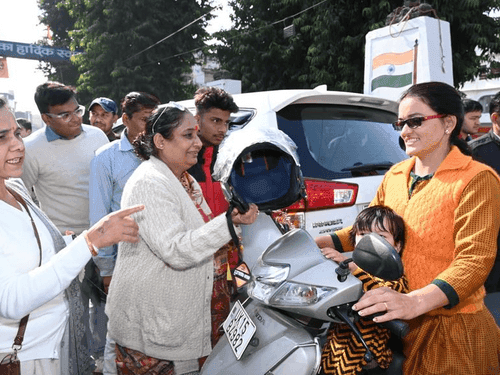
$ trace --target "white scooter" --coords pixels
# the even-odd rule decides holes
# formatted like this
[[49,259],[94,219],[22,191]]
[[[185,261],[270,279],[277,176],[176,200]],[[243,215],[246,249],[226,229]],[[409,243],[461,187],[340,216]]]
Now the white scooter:
[[[339,264],[325,259],[311,236],[304,230],[294,229],[278,239],[263,253],[252,270],[252,277],[247,289],[249,297],[243,304],[237,301],[224,325],[225,335],[216,346],[204,365],[201,374],[217,375],[274,374],[312,375],[318,373],[322,350],[330,324],[348,324],[366,348],[365,358],[369,361],[374,357],[353,322],[358,318],[351,306],[363,295],[362,283],[349,272],[347,262]],[[358,265],[374,275],[394,281],[402,275],[403,269],[399,254],[381,237],[374,233],[363,237],[352,254],[352,258]],[[400,337],[408,331],[404,322],[391,322],[384,325]],[[401,362],[393,361],[394,367],[383,374],[401,374]]]
[[[353,322],[360,317],[351,308],[363,294],[361,281],[349,273],[347,261],[339,264],[324,258],[313,239],[306,231],[299,229],[288,231],[264,212],[289,206],[304,195],[303,183],[294,144],[285,134],[275,130],[258,133],[245,133],[244,128],[230,135],[220,149],[214,174],[221,182],[228,200],[233,206],[245,211],[248,202],[255,202],[259,207],[261,213],[254,224],[242,227],[244,250],[242,259],[252,268],[251,275],[242,274],[241,279],[250,281],[246,287],[249,298],[242,303],[237,301],[223,326],[225,333],[208,358],[201,371],[201,375],[315,375],[319,370],[322,350],[330,324],[347,324],[363,343],[362,337]],[[403,274],[403,267],[398,254],[384,239],[375,233],[363,237],[352,254],[352,260],[367,272],[387,280],[395,280]],[[403,357],[395,353],[391,367],[387,370],[376,369],[366,372],[372,374],[401,374]],[[407,326],[405,322],[395,321],[383,324],[392,331],[394,337],[403,337],[407,332]],[[373,357],[365,342],[367,362]],[[499,298],[491,298],[497,307]]]
[[[250,297],[242,304],[237,301],[224,325],[226,334],[216,346],[203,367],[201,374],[253,374],[315,374],[319,368],[322,349],[330,323],[349,324],[360,338],[353,321],[357,318],[351,307],[363,294],[361,281],[349,273],[347,263],[339,265],[324,258],[311,236],[305,230],[295,229],[289,232],[264,213],[289,206],[304,195],[304,187],[294,143],[280,130],[266,130],[260,133],[241,130],[230,135],[220,149],[215,167],[215,177],[221,181],[226,197],[232,206],[245,210],[248,202],[257,203],[261,212],[256,222],[243,228],[242,236],[244,245],[243,260],[253,268],[251,280],[246,290]],[[401,261],[395,250],[381,238],[374,236],[363,241],[364,247],[358,248],[352,255],[358,265],[366,263],[366,270],[378,276],[389,279],[399,278],[402,271]],[[406,325],[396,325],[397,334],[404,334]],[[372,356],[366,345],[366,358],[370,360]]]

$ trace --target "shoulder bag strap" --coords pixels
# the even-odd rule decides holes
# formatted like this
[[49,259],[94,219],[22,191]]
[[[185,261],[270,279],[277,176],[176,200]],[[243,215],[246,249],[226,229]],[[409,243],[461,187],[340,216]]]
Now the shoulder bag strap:
[[15,350],[19,350],[22,348],[22,344],[24,337],[25,332],[29,316],[29,314],[28,314],[21,319],[19,326],[19,328],[14,341],[13,347]]
[[[9,191],[23,207],[24,207],[30,218],[39,249],[39,267],[42,262],[42,250],[40,238],[34,221],[29,209],[24,200],[18,193],[10,189]],[[14,341],[13,348],[16,351],[21,349],[28,320],[29,314],[21,319],[20,323],[19,328]]]
[[16,199],[25,209],[30,218],[31,222],[37,242],[39,249],[39,266],[41,265],[42,261],[42,249],[38,231],[33,218],[28,207],[25,202],[21,195],[20,195],[16,192],[13,190],[9,189],[9,191]]

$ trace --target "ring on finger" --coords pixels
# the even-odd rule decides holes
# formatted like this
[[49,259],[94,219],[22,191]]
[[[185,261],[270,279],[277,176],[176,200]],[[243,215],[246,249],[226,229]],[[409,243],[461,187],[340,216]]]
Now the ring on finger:
[[386,313],[388,311],[388,307],[386,302],[384,302],[385,309]]

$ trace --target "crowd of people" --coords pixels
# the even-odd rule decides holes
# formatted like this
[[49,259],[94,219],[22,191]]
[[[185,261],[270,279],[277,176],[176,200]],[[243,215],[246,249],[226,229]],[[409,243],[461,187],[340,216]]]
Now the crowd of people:
[[[86,108],[78,103],[75,89],[53,81],[38,86],[34,98],[46,126],[23,139],[29,129],[15,118],[5,102],[0,99],[0,201],[2,223],[0,241],[0,360],[12,354],[14,338],[24,331],[22,348],[17,351],[23,374],[197,374],[206,358],[222,335],[221,326],[237,293],[230,273],[239,263],[241,254],[233,242],[225,215],[228,208],[219,183],[211,178],[218,149],[228,130],[229,117],[239,109],[230,94],[215,87],[200,88],[194,95],[196,114],[175,102],[164,104],[153,94],[133,91],[125,95],[118,106],[111,98],[98,97],[88,106],[90,125],[82,124]],[[373,278],[352,264],[352,272],[365,283],[365,294],[354,307],[361,317],[379,313],[376,323],[400,318],[409,322],[411,332],[404,340],[405,374],[486,374],[499,367],[500,331],[484,304],[485,291],[498,291],[500,264],[497,255],[500,221],[500,92],[489,106],[493,126],[489,134],[469,141],[477,125],[478,103],[463,102],[455,89],[443,83],[431,82],[412,86],[400,99],[399,120],[393,125],[399,130],[409,159],[390,168],[370,206],[352,226],[315,240],[326,258],[341,261],[363,234],[375,231],[388,240],[402,256],[406,275],[393,285]],[[341,328],[330,332],[323,354],[323,374],[357,374],[369,365],[387,367],[392,357],[384,338],[375,342],[376,362],[349,364],[331,354],[348,344],[339,338],[353,339]],[[259,212],[254,203],[245,214],[234,209],[230,214],[235,226],[254,223]],[[360,321],[360,328],[386,337],[371,321]],[[113,132],[113,125],[121,116],[125,129],[120,136]]]
[[[218,88],[207,88],[197,92],[197,102],[203,102],[197,119],[188,111],[175,103],[160,107],[160,100],[150,93],[130,92],[121,101],[121,116],[125,129],[118,139],[112,128],[118,117],[118,106],[112,99],[101,97],[94,99],[89,107],[91,125],[82,124],[85,107],[79,104],[74,89],[56,82],[48,82],[37,87],[35,100],[46,126],[22,141],[23,131],[5,102],[0,103],[0,142],[2,157],[0,196],[4,206],[1,253],[0,324],[0,359],[9,356],[18,328],[26,327],[22,349],[18,351],[23,373],[50,374],[130,373],[130,365],[137,372],[137,355],[145,365],[141,373],[162,369],[163,373],[187,374],[196,373],[220,335],[218,327],[227,315],[233,288],[229,279],[220,277],[222,268],[227,272],[230,237],[220,186],[203,181],[210,188],[209,201],[216,209],[212,211],[203,196],[202,188],[186,170],[205,161],[197,156],[201,149],[218,145],[226,134],[230,113],[239,110],[231,96]],[[257,215],[257,207],[252,205],[247,213],[231,212],[234,225],[252,223]],[[186,338],[184,332],[187,317],[192,325],[192,337]],[[159,320],[149,319],[155,305]],[[127,243],[134,243],[133,247],[117,251]],[[123,320],[119,314],[136,312]],[[136,267],[135,277],[129,273],[129,267]],[[132,257],[120,257],[124,250]],[[140,205],[131,204],[135,200],[142,200]],[[27,317],[27,323],[20,323],[22,317]],[[211,180],[211,173],[201,169]]]

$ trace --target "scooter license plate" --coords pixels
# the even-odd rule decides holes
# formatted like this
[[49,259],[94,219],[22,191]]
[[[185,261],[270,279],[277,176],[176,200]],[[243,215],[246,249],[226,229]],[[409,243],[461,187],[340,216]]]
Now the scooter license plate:
[[236,301],[228,317],[223,324],[223,328],[233,352],[238,360],[240,359],[250,342],[256,330],[256,326],[240,302]]

